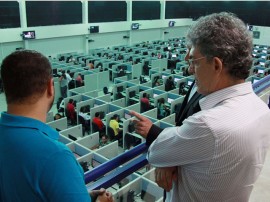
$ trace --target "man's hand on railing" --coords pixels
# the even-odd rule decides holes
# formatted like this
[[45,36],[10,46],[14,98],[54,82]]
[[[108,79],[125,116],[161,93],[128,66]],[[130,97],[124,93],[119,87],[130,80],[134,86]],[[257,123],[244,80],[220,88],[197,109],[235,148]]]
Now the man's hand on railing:
[[177,167],[164,167],[162,168],[156,168],[155,171],[155,180],[159,187],[163,188],[164,189],[168,192],[172,189],[173,181],[176,181],[178,177],[178,175],[181,175],[181,173],[178,173]]
[[111,193],[107,191],[103,188],[99,189],[101,190],[93,190],[89,192],[91,199],[92,202],[112,202],[114,201]]
[[141,115],[140,114],[133,111],[130,112],[131,115],[136,117],[138,119],[134,119],[133,122],[135,125],[134,124],[135,130],[135,132],[145,138],[146,138],[149,131],[153,123],[147,118]]

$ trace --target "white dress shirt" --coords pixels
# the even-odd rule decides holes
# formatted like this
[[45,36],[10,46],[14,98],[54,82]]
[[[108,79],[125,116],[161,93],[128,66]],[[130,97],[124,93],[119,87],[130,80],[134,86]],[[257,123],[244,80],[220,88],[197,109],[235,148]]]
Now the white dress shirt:
[[166,201],[171,201],[175,202],[184,201],[196,201],[215,202],[219,201],[242,202],[247,202],[251,193],[253,186],[261,171],[269,145],[270,127],[270,112],[266,104],[254,93],[250,81],[217,91],[201,99],[200,102],[201,111],[186,119],[181,127],[173,127],[165,129],[151,145],[148,152],[148,159],[151,164],[156,167],[165,167],[178,166],[178,179],[174,184],[169,196]]

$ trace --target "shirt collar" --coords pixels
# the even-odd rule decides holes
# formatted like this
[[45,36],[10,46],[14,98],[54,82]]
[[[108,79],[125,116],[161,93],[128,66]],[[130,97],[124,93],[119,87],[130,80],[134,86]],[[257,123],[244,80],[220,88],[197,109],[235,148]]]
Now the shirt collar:
[[59,133],[55,130],[49,126],[42,122],[38,120],[32,118],[14,115],[13,114],[9,114],[6,112],[2,112],[1,115],[0,121],[0,125],[3,125],[11,127],[22,128],[27,128],[36,129],[40,131],[46,135],[47,136],[55,140],[58,140],[59,138]]
[[206,110],[212,108],[219,103],[227,99],[229,99],[233,97],[241,96],[247,94],[254,93],[253,89],[252,88],[251,82],[246,82],[244,83],[243,83],[235,85],[219,90],[208,95],[203,98],[199,101],[200,106],[202,110]]

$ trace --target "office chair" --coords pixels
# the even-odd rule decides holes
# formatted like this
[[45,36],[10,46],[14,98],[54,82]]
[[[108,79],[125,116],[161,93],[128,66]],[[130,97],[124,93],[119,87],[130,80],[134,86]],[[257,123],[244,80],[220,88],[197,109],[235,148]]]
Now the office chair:
[[83,117],[79,115],[78,117],[78,121],[80,125],[81,123],[83,131],[83,137],[85,134],[86,131],[89,135],[90,131],[90,124],[89,126]]
[[99,129],[99,127],[97,126],[98,125],[92,122],[92,133],[99,132],[100,132]]
[[115,136],[114,131],[109,125],[107,128],[107,134],[110,140],[110,141],[114,141],[115,140]]
[[149,110],[149,107],[147,103],[141,102],[141,113],[145,112]]

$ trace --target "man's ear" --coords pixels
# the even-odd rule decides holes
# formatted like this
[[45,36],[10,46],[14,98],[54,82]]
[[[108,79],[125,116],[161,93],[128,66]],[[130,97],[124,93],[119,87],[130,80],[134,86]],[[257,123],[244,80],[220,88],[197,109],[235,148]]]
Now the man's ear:
[[51,78],[48,83],[47,86],[47,90],[48,96],[54,96],[54,83],[53,78]]
[[214,69],[216,72],[216,73],[220,74],[223,69],[223,63],[221,59],[217,57],[214,57]]

